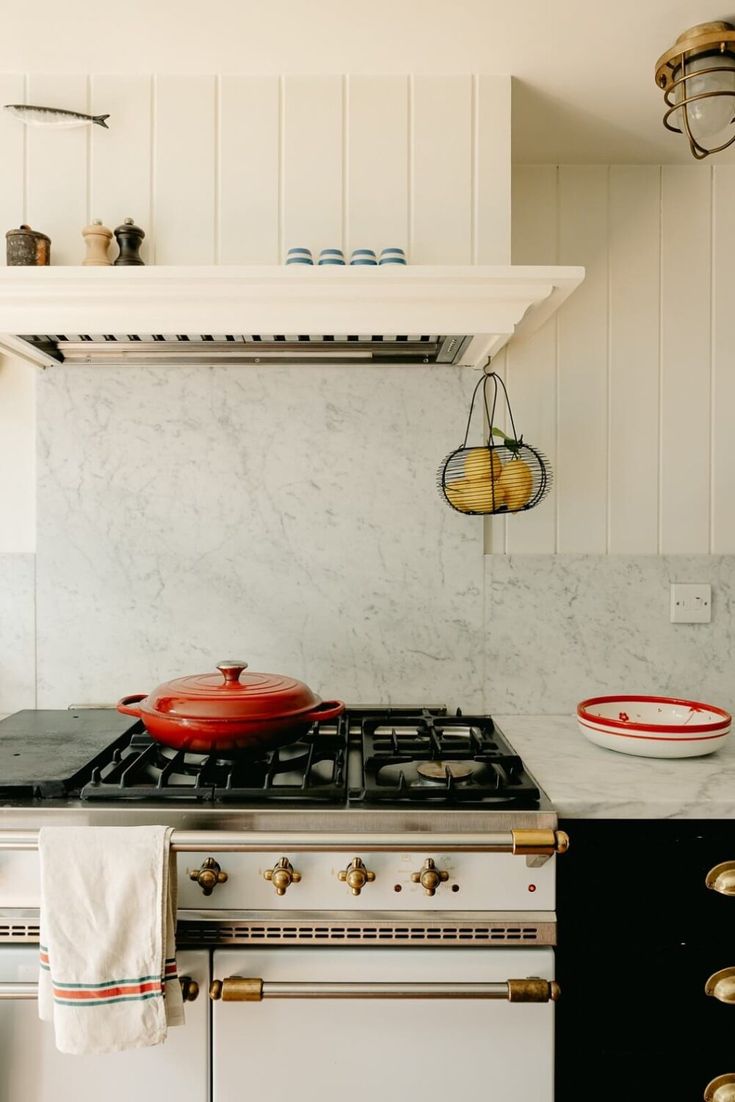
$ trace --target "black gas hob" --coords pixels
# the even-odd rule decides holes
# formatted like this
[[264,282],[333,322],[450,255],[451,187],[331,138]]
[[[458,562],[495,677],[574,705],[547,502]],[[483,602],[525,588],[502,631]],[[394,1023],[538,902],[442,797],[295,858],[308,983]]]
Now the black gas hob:
[[203,804],[255,807],[262,805],[344,807],[456,806],[495,809],[532,809],[539,806],[540,790],[491,717],[448,713],[444,707],[350,707],[339,719],[316,725],[296,743],[255,755],[198,754],[164,747],[150,739],[142,724],[107,708],[19,712],[0,723],[0,801],[78,799],[84,802],[169,802],[180,805]]

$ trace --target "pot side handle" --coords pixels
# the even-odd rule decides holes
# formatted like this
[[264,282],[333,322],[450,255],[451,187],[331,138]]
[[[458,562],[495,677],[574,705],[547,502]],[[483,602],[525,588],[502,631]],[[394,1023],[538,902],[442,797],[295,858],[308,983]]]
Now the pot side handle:
[[125,696],[117,703],[116,707],[118,711],[124,714],[130,715],[136,718],[141,718],[141,710],[132,706],[145,699],[148,694],[144,693],[138,693]]
[[315,721],[326,721],[335,718],[343,713],[346,707],[344,703],[338,700],[332,700],[328,701],[323,701],[312,709],[309,714],[309,719]]

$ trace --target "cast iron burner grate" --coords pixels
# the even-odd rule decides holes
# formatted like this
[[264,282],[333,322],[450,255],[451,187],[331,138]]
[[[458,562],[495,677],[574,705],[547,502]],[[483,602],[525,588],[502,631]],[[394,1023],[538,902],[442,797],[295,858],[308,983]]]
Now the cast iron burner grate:
[[253,756],[191,753],[162,746],[150,738],[141,724],[136,724],[127,745],[114,749],[107,763],[96,767],[80,794],[83,800],[129,800],[261,803],[344,803],[346,792],[346,762],[347,724],[341,720],[323,727],[317,724],[298,742]]
[[540,792],[500,730],[489,716],[438,715],[422,710],[414,716],[388,720],[381,716],[363,718],[362,726],[363,788],[350,791],[350,802],[403,804],[417,802],[429,804],[491,806],[495,808],[534,807],[539,803]]

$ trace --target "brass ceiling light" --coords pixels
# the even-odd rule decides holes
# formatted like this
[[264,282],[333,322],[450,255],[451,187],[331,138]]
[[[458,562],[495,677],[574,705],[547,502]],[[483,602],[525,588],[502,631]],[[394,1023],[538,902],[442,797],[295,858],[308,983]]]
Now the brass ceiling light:
[[725,21],[714,21],[697,25],[680,34],[674,45],[661,56],[656,65],[656,83],[663,90],[667,109],[663,118],[664,126],[669,130],[687,135],[692,154],[697,160],[721,151],[735,142],[735,26]]

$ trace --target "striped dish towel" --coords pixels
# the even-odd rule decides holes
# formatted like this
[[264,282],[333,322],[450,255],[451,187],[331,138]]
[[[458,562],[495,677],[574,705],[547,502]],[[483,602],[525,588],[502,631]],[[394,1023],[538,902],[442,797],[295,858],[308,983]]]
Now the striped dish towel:
[[97,1054],[154,1045],[165,1041],[168,1025],[184,1024],[183,1003],[175,959],[176,874],[174,856],[170,848],[171,828],[154,826],[129,828],[67,827],[42,828],[39,837],[41,880],[39,1014],[42,1020],[53,1021],[57,1048],[67,1054]]

